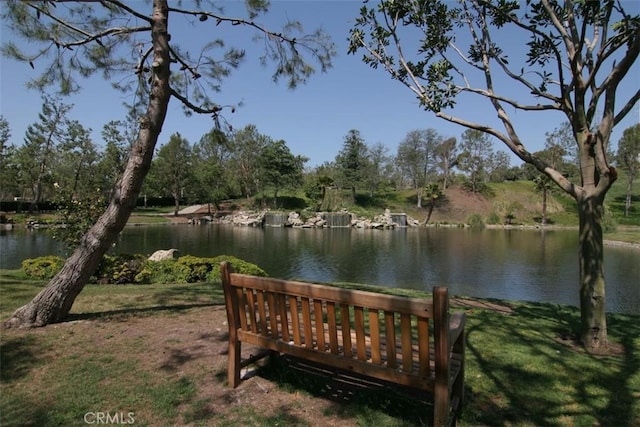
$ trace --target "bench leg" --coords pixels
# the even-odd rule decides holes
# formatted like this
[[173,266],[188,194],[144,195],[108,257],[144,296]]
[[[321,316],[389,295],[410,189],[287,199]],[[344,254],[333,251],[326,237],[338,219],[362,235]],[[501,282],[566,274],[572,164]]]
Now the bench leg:
[[464,330],[458,339],[456,343],[454,343],[453,351],[459,355],[461,364],[459,373],[453,385],[452,396],[458,400],[458,404],[456,410],[456,416],[459,416],[462,406],[464,402],[464,389],[465,367],[465,350],[466,344],[465,339],[465,335]]
[[228,365],[228,382],[230,387],[235,388],[240,384],[241,364],[241,342],[238,340],[229,340]]
[[434,392],[434,427],[441,427],[448,426],[449,419],[450,399],[448,387],[445,384],[444,387],[439,387],[437,383]]

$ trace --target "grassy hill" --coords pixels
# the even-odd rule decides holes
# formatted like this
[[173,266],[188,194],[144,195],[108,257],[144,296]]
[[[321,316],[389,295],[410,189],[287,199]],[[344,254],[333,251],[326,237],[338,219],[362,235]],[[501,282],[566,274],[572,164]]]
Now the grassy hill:
[[[508,214],[512,215],[511,223],[519,225],[539,225],[542,212],[542,194],[535,189],[533,181],[510,181],[501,183],[489,183],[487,191],[481,194],[473,194],[459,186],[448,187],[444,197],[436,204],[429,223],[450,224],[468,223],[471,215],[479,215],[486,224],[504,224]],[[608,217],[615,224],[622,226],[640,226],[640,182],[634,183],[630,216],[624,217],[624,207],[626,195],[626,176],[621,176],[608,193],[605,202]],[[549,195],[547,203],[548,224],[560,226],[578,226],[578,216],[575,200],[559,190],[553,190]],[[415,205],[415,192],[408,191],[389,198],[388,203],[389,210],[404,211],[416,219],[425,220],[427,213],[427,208],[417,209]]]

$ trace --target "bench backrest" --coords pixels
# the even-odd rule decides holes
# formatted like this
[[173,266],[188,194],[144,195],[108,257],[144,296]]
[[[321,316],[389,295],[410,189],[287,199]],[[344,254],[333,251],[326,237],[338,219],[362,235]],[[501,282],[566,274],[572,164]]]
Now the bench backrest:
[[[370,364],[372,368],[379,367],[381,372],[388,371],[388,379],[423,389],[432,389],[435,377],[447,378],[449,353],[448,312],[447,288],[434,288],[433,299],[408,298],[358,290],[345,289],[326,285],[261,277],[232,273],[229,265],[225,263],[221,267],[230,331],[235,331],[248,341],[254,338],[257,345],[266,340],[284,342],[303,349],[325,353]],[[345,367],[350,367],[349,362],[345,361]]]

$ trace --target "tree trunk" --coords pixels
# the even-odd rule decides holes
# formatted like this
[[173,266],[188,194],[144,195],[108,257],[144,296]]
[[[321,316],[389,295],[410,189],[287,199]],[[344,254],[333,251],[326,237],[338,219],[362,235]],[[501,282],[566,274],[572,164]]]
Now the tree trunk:
[[428,212],[423,225],[426,226],[431,218],[435,203],[432,199],[429,204],[429,207]]
[[145,177],[150,167],[154,149],[164,121],[170,96],[169,78],[168,9],[166,0],[153,0],[153,14],[152,39],[154,52],[151,89],[146,114],[139,119],[140,127],[137,140],[132,147],[130,157],[122,176],[116,186],[107,209],[83,237],[78,247],[65,263],[62,269],[32,301],[17,310],[5,323],[5,327],[29,327],[42,326],[64,320],[68,314],[75,299],[96,269],[100,261],[124,227],[135,206]]
[[605,282],[603,264],[604,265],[602,220],[603,216],[603,198],[587,196],[578,200],[579,218],[579,258],[581,325],[581,339],[585,348],[591,352],[596,352],[607,348],[608,342],[605,306]]
[[547,185],[545,185],[542,190],[543,191],[542,212],[541,225],[544,225],[543,226],[547,224],[547,206],[548,190],[546,186]]
[[173,192],[174,204],[174,216],[178,216],[178,215],[180,208],[180,194],[176,192]]
[[629,211],[631,207],[632,201],[632,196],[633,176],[634,175],[629,172],[627,178],[627,185],[626,192],[625,205],[624,216],[627,217],[629,216]]

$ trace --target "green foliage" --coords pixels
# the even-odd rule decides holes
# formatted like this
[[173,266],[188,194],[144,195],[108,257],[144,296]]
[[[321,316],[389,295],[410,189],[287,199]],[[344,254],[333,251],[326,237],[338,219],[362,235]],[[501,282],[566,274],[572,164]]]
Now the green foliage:
[[604,233],[610,233],[616,231],[617,227],[617,223],[615,219],[612,214],[611,210],[606,206],[604,208],[604,213],[602,219],[602,229]]
[[484,228],[485,224],[481,215],[479,214],[471,214],[467,220],[467,222],[471,228]]
[[206,281],[209,282],[220,282],[220,271],[219,264],[224,261],[230,262],[233,266],[235,272],[260,276],[267,276],[266,272],[256,265],[242,260],[232,256],[224,255],[211,258],[202,258],[186,255],[175,260],[153,261],[146,261],[141,271],[135,276],[135,283],[190,283]]
[[146,260],[141,271],[135,277],[135,283],[161,283],[165,284],[170,283],[186,283],[189,276],[189,266],[182,264],[178,264],[177,260],[169,259],[171,260],[153,261]]
[[95,274],[97,282],[101,284],[116,284],[135,283],[137,274],[141,271],[142,267],[146,260],[146,256],[138,254],[134,255],[126,254],[108,255],[107,253],[103,258]]
[[185,275],[185,282],[190,283],[206,281],[213,267],[211,258],[203,258],[187,255],[179,258],[175,261],[176,267],[179,272]]
[[53,238],[63,243],[69,252],[78,245],[82,237],[86,232],[97,220],[104,211],[108,203],[102,192],[96,191],[93,195],[89,195],[83,199],[78,199],[60,190],[56,195],[55,200],[58,206],[58,214],[63,226],[51,228],[51,233]]
[[[158,283],[162,284],[175,283],[220,282],[220,262],[227,261],[231,263],[235,272],[265,277],[267,273],[256,265],[229,255],[221,255],[213,258],[197,257],[189,255],[183,256],[175,260],[149,261],[145,255],[137,254],[121,254],[109,255],[104,256],[95,274],[94,279],[98,284],[141,284]],[[28,279],[49,280],[60,270],[64,263],[64,259],[57,256],[47,256],[23,260],[22,269]]]
[[64,263],[64,259],[62,257],[50,255],[42,257],[26,259],[22,262],[22,270],[28,278],[33,279],[49,280],[55,276],[61,269]]
[[226,255],[221,255],[211,259],[213,267],[208,276],[208,281],[218,282],[221,280],[220,273],[220,263],[227,260],[232,266],[235,273],[254,275],[262,277],[267,277],[268,275],[265,271],[258,266],[252,263],[250,263],[232,256]]
[[492,211],[487,219],[487,224],[494,225],[500,224],[500,216],[496,211]]

